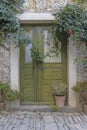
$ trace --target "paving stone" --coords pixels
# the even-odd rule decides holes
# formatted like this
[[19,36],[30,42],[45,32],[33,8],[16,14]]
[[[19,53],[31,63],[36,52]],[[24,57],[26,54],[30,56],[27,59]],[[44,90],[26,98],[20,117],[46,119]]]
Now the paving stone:
[[58,121],[59,122],[64,123],[64,117],[62,116],[56,116],[56,117]]
[[18,128],[13,128],[13,130],[18,130]]
[[82,128],[87,129],[87,123],[83,123],[81,124]]
[[80,117],[82,121],[83,123],[85,119],[81,114]]
[[1,124],[5,125],[8,121],[8,119],[5,119],[3,123]]
[[36,127],[41,127],[41,122],[39,118],[37,118],[35,124]]
[[[75,128],[75,125],[68,124],[68,126],[69,130],[77,130],[77,128]],[[66,125],[67,125],[67,124],[66,123]]]
[[[58,128],[56,124],[57,123],[49,123],[51,124],[46,124],[45,126],[45,130],[58,130]],[[62,130],[62,129],[61,128],[61,130]]]
[[17,125],[16,124],[18,120],[14,119],[15,120],[12,120],[11,124],[13,125]]
[[64,130],[69,130],[68,126],[64,124],[64,126],[63,124]]
[[0,126],[0,130],[3,130],[3,128],[4,127]]
[[87,130],[87,115],[83,113],[67,113],[57,112],[53,113],[49,112],[37,112],[39,113],[35,112],[21,111],[15,111],[13,112],[3,112],[0,117],[0,130]]
[[63,112],[63,115],[66,116],[74,116],[74,114],[73,113],[69,113]]
[[86,122],[87,122],[87,115],[82,116],[84,117]]
[[65,122],[64,123],[68,125],[70,124],[69,119],[68,121],[67,117],[65,117]]
[[81,116],[76,116],[76,117],[79,122],[83,122],[82,121],[80,117]]
[[53,123],[54,121],[53,117],[51,115],[49,116],[43,116],[43,119],[45,123]]
[[36,127],[35,130],[41,130],[41,127]]
[[74,116],[72,117],[75,123],[79,123],[79,120],[75,117],[77,116]]
[[67,117],[67,118],[70,123],[70,124],[74,124],[73,118],[70,116]]
[[42,118],[41,120],[41,130],[45,130],[45,124]]
[[7,129],[8,130],[12,130],[14,126],[13,125],[9,125]]
[[[10,124],[8,121],[3,127],[4,130],[7,130]],[[1,129],[0,128],[0,130],[1,130]]]
[[21,120],[17,120],[15,125],[18,126],[20,125],[22,121]]
[[26,125],[21,125],[19,129],[20,130],[28,130],[30,128]]
[[1,124],[5,121],[6,117],[1,116],[3,117],[0,119],[0,124]]
[[30,122],[29,123],[29,128],[32,129],[34,128],[34,118],[31,118]]
[[79,129],[78,130],[82,129],[83,130],[83,129],[80,124],[75,124],[75,128]]
[[61,123],[57,123],[57,125],[59,129],[60,130],[65,130],[65,129],[62,123],[60,124]]
[[69,128],[69,130],[78,130],[75,128]]
[[24,124],[28,124],[29,122],[29,118],[24,118],[21,123]]

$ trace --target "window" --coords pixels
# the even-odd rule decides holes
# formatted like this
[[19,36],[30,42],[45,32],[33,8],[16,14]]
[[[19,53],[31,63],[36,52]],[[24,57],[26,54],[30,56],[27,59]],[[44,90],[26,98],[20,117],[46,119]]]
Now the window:
[[45,59],[44,57],[44,62],[50,62],[61,63],[61,52],[59,51],[56,52],[56,49],[54,45],[54,41],[52,35],[51,29],[49,30],[44,30],[44,53]]

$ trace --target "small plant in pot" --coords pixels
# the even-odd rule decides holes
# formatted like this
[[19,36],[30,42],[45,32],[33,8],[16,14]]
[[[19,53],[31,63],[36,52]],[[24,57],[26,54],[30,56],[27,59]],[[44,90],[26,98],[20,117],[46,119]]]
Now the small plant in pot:
[[78,82],[74,87],[73,85],[72,89],[79,94],[79,105],[81,102],[82,109],[86,114],[87,112],[87,81],[82,81],[84,82]]
[[6,109],[9,110],[7,109],[15,107],[19,106],[19,103],[22,96],[21,93],[16,90],[8,89],[5,91],[5,95],[4,93],[5,97]]
[[[12,90],[9,85],[10,84],[0,82],[0,103],[4,103],[5,105],[9,104],[12,102],[10,101],[20,100],[22,96],[23,95],[19,92],[15,90]],[[8,102],[8,103],[7,104],[7,102]],[[6,107],[7,107],[8,106],[6,106]]]
[[66,97],[67,91],[67,84],[62,82],[57,83],[59,82],[55,82],[52,86],[53,95],[54,95],[55,102],[58,107],[64,107]]
[[5,108],[5,97],[4,93],[7,88],[9,88],[9,85],[6,83],[2,83],[0,80],[0,110],[6,109]]

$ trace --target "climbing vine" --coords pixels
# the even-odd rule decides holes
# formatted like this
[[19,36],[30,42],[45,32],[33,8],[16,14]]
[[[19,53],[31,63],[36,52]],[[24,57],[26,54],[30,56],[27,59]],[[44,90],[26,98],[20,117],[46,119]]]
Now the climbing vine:
[[[61,42],[63,44],[67,44],[68,40],[68,39],[72,34],[77,42],[78,44],[78,42],[87,43],[87,9],[86,11],[83,7],[78,4],[67,4],[66,6],[59,11],[60,10],[56,11],[56,13],[54,14],[56,21],[54,27],[54,35],[56,40]],[[57,43],[58,45],[58,42]]]

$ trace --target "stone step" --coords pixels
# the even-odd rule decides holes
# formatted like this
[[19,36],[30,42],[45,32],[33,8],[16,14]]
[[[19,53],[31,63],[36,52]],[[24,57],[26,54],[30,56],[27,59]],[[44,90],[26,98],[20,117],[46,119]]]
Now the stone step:
[[24,110],[33,112],[34,111],[39,111],[44,112],[42,111],[47,112],[57,112],[55,111],[62,112],[80,112],[75,108],[74,108],[67,106],[62,107],[64,108],[58,108],[57,110],[57,107],[48,105],[20,105],[17,107],[11,107],[10,109],[20,110]]
[[48,105],[21,105],[18,107],[14,107],[9,109],[14,109],[26,111],[32,111],[30,112],[39,111],[46,111],[44,112],[52,111],[50,106]]

